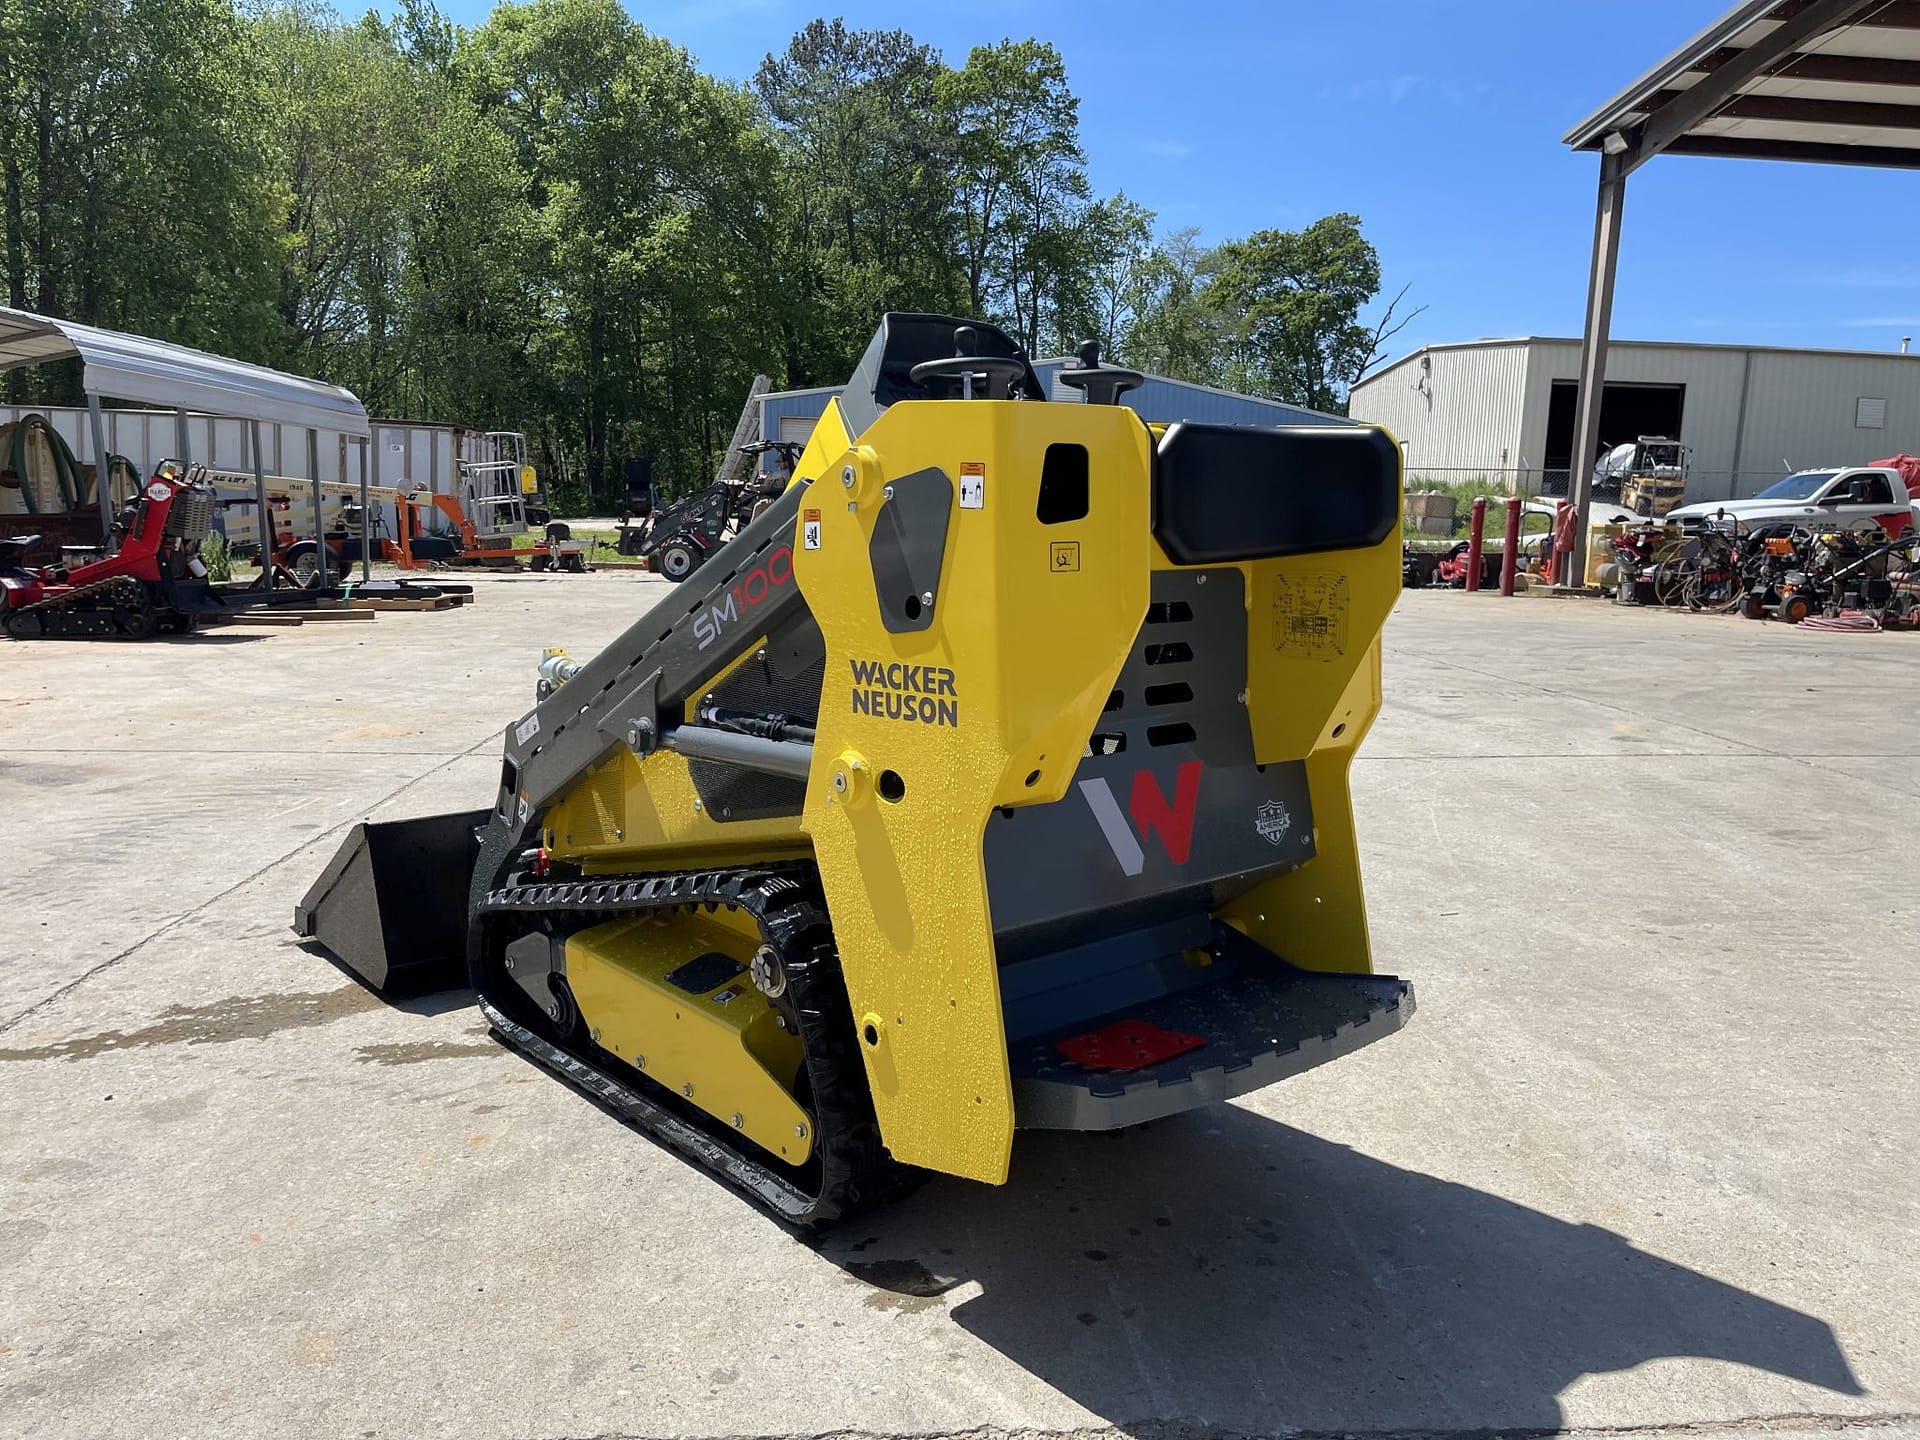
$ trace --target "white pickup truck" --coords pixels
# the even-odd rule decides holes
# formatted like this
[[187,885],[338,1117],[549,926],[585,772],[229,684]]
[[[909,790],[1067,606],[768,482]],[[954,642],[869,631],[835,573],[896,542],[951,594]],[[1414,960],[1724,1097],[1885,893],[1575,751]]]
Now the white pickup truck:
[[1698,502],[1677,507],[1664,517],[1669,523],[1730,523],[1736,519],[1745,526],[1773,523],[1787,523],[1810,528],[1863,529],[1876,525],[1893,537],[1920,526],[1920,496],[1910,494],[1907,482],[1898,470],[1881,466],[1857,466],[1803,471],[1792,474],[1747,499]]

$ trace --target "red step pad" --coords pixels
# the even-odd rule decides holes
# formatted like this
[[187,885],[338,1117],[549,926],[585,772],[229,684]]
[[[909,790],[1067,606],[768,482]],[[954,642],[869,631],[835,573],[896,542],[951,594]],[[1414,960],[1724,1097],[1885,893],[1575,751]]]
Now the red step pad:
[[1148,1021],[1128,1019],[1058,1042],[1056,1048],[1069,1059],[1089,1069],[1122,1072],[1136,1071],[1202,1047],[1206,1042],[1204,1037],[1163,1028]]

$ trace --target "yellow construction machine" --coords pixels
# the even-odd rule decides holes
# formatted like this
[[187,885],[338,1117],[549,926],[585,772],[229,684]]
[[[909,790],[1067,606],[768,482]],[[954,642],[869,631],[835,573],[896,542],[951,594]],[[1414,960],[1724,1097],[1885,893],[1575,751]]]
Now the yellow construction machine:
[[471,985],[497,1035],[796,1226],[819,1227],[880,1201],[926,1170],[1002,1183],[1016,1127],[1114,1130],[1246,1093],[1349,1052],[1398,1028],[1413,1010],[1409,984],[1373,973],[1348,786],[1349,764],[1380,703],[1380,629],[1400,589],[1400,455],[1390,436],[1370,426],[1149,425],[1119,400],[1143,378],[1087,353],[1056,376],[1078,403],[1050,399],[1020,347],[993,325],[925,314],[887,314],[841,398],[827,408],[783,495],[597,657],[541,661],[538,704],[507,727],[499,786],[488,810],[358,826],[298,908],[295,925],[383,991]]

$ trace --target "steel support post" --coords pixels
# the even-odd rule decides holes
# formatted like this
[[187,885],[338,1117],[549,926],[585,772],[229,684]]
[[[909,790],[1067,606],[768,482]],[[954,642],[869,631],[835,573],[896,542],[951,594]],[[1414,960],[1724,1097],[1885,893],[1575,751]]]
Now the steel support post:
[[89,390],[86,394],[94,459],[96,494],[102,527],[101,536],[103,551],[110,543],[112,520],[111,476],[105,423],[98,393]]
[[1520,546],[1522,502],[1518,496],[1510,496],[1505,501],[1506,510],[1503,539],[1504,546],[1499,576],[1499,594],[1511,597],[1515,592],[1515,582]]
[[1483,558],[1485,521],[1487,505],[1486,497],[1478,496],[1473,499],[1471,506],[1469,546],[1467,554],[1467,570],[1464,587],[1467,593],[1477,592],[1481,586]]
[[1597,454],[1622,214],[1629,165],[1623,155],[1602,154],[1587,307],[1583,337],[1576,418],[1571,452],[1568,493],[1574,507],[1575,521],[1571,581],[1576,586],[1584,581],[1593,469]]
[[255,481],[256,525],[264,586],[270,593],[274,587],[274,561],[269,537],[270,527],[261,443],[261,433],[259,420],[248,420],[248,441]]
[[359,482],[361,517],[360,545],[362,557],[362,584],[370,582],[370,551],[372,543],[373,519],[370,509],[370,483],[369,478],[370,440],[363,438],[354,442],[359,458]]
[[328,585],[328,569],[322,509],[322,484],[319,467],[317,431],[310,426],[307,431],[307,457],[312,495],[312,507],[316,561],[318,567],[317,586],[323,591]]

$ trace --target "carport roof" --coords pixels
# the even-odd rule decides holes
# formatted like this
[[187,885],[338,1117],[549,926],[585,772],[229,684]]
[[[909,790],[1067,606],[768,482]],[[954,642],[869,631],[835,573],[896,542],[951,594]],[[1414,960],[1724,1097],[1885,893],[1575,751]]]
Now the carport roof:
[[1659,153],[1920,168],[1920,0],[1747,0],[1660,63],[1565,136],[1567,145],[1628,157],[1632,163]]
[[182,346],[0,306],[0,371],[78,356],[83,361],[85,390],[100,396],[160,406],[364,436],[369,433],[366,412],[349,390]]

